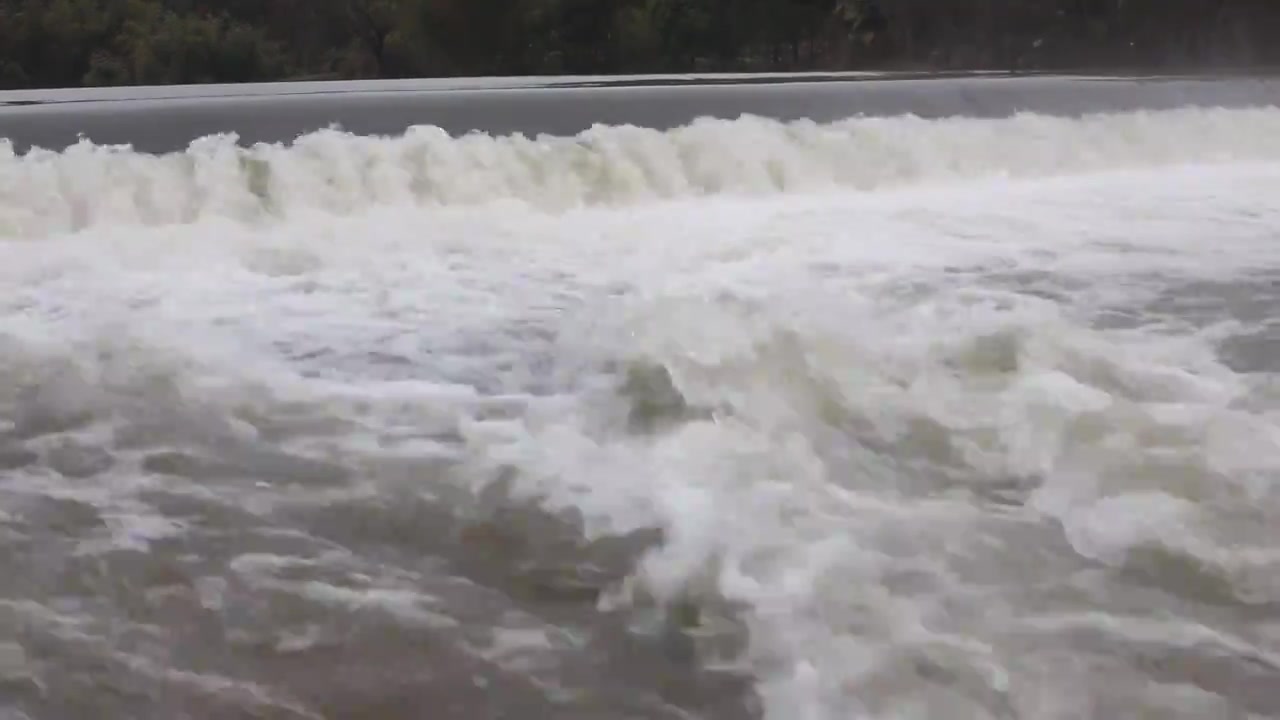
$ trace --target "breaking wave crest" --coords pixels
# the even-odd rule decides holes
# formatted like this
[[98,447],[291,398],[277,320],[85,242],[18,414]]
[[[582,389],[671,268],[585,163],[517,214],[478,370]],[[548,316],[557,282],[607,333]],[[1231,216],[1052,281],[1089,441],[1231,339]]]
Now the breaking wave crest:
[[703,119],[672,131],[599,126],[573,137],[468,135],[454,138],[435,126],[418,126],[397,137],[360,137],[332,129],[301,136],[294,143],[241,147],[232,134],[194,140],[185,152],[157,155],[137,153],[126,146],[100,146],[84,141],[61,152],[37,150],[19,156],[9,144],[0,143],[0,236],[32,237],[113,225],[172,225],[217,218],[245,221],[277,220],[309,212],[353,214],[378,206],[410,204],[444,206],[516,201],[551,210],[722,194],[758,194],[837,189],[872,190],[887,187],[998,176],[1035,177],[1196,162],[1251,161],[1280,158],[1280,110],[1188,109],[1064,118],[1025,114],[1006,119],[856,118],[825,125],[807,121],[786,123],[750,116],[734,120]]

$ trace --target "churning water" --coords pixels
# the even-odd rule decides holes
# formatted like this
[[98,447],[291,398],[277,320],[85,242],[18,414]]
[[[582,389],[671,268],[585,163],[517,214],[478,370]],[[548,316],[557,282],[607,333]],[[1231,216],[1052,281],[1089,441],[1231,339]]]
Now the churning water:
[[392,139],[319,132],[290,145],[239,149],[232,138],[207,138],[165,157],[83,144],[58,153],[0,154],[0,719],[635,719],[909,719],[1280,718],[1280,110],[1261,108],[981,120],[859,119],[832,124],[708,120],[668,132],[611,126],[570,138],[453,138],[424,127]]

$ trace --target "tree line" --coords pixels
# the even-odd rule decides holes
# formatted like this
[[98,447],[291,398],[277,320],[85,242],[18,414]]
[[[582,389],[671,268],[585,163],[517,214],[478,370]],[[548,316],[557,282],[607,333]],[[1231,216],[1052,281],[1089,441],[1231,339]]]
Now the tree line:
[[1280,63],[1280,0],[0,0],[0,88],[438,76],[868,69],[925,70],[970,69],[1007,70],[1095,69],[1172,70],[1261,67]]

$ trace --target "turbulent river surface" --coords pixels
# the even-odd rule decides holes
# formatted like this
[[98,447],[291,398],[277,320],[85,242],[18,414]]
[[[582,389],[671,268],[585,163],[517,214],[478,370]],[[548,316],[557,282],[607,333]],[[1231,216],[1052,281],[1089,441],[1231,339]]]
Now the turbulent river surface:
[[1280,716],[1280,109],[1259,108],[992,119],[859,118],[832,124],[705,120],[669,132],[601,126],[574,138],[452,137],[426,127],[389,139],[320,131],[287,146],[238,147],[232,138],[202,138],[184,152],[159,156],[83,143],[60,152],[0,150],[0,710],[2,720],[443,720],[1248,719]]

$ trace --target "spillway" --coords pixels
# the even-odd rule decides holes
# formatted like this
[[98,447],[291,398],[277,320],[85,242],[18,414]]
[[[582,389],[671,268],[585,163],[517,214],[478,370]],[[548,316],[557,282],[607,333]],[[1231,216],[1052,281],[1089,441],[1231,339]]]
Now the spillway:
[[1092,100],[1074,78],[727,82],[676,78],[627,84],[595,79],[360,86],[344,101],[335,86],[143,89],[0,94],[0,267],[0,718],[438,718],[872,720],[895,718],[1253,718],[1280,717],[1280,160],[1280,110],[1268,80],[1099,80]]

